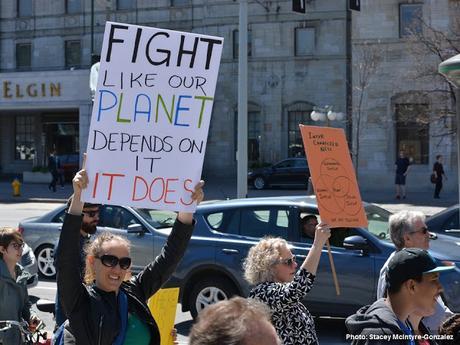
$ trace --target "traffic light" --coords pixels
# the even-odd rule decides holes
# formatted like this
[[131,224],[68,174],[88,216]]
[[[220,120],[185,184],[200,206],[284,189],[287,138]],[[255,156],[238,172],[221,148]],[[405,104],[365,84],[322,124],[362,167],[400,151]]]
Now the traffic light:
[[294,12],[302,13],[306,13],[306,8],[305,4],[306,0],[292,0],[292,8]]

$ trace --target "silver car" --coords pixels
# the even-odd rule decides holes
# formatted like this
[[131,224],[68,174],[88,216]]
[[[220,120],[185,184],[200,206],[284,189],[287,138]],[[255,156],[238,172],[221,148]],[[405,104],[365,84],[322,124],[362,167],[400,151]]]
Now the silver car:
[[22,256],[20,264],[24,267],[25,270],[29,273],[31,277],[27,280],[27,284],[28,288],[32,288],[36,286],[38,283],[38,267],[36,259],[34,254],[32,250],[27,244],[28,243],[24,243],[23,253]]
[[[109,205],[103,205],[100,209],[98,232],[108,231],[128,238],[133,249],[132,253],[133,264],[132,268],[133,272],[137,272],[154,259],[154,253],[159,253],[164,243],[163,239],[154,241],[154,234],[156,229],[172,227],[176,217],[176,212],[151,210]],[[37,259],[39,276],[43,278],[54,279],[56,275],[56,270],[54,266],[54,248],[58,240],[65,214],[66,205],[62,205],[42,216],[24,219],[19,224],[19,228],[23,235],[24,239],[31,247]]]

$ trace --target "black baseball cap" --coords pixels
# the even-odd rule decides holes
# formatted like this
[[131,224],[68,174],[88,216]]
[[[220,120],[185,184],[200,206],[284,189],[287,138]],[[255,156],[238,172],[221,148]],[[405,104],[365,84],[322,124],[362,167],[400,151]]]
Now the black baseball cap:
[[405,248],[395,253],[388,265],[388,269],[386,275],[388,286],[396,286],[410,279],[414,279],[419,276],[425,274],[437,272],[441,272],[455,269],[455,266],[439,266],[434,258],[426,250],[418,248]]

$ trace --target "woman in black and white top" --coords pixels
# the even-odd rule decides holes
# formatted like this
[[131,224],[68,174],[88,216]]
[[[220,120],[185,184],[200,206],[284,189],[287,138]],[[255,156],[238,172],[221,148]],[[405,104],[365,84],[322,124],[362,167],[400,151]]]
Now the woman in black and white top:
[[322,222],[316,228],[313,244],[306,258],[297,272],[298,266],[288,244],[284,239],[267,237],[262,239],[250,249],[248,256],[244,263],[245,277],[248,282],[254,286],[250,293],[249,297],[258,299],[270,307],[272,314],[272,322],[284,345],[319,344],[315,329],[314,321],[310,313],[302,303],[302,299],[310,290],[313,284],[323,247],[330,235],[330,228]]

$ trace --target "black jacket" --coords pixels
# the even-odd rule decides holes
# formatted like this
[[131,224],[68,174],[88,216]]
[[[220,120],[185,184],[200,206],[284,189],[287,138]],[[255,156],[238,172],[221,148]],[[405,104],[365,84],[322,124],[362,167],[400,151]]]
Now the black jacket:
[[385,300],[383,298],[378,300],[371,305],[365,306],[359,309],[356,314],[349,316],[345,322],[350,337],[352,341],[351,345],[381,345],[385,344],[390,345],[407,345],[409,341],[395,339],[392,335],[404,335],[397,322],[397,318],[393,311],[385,304]]
[[[79,240],[82,217],[66,214],[59,242],[57,280],[60,297],[64,311],[68,317],[64,334],[65,344],[88,345],[111,345],[115,339],[121,327],[118,312],[117,299],[115,293],[102,291],[95,286],[87,286],[83,283],[80,272],[80,255]],[[160,337],[158,328],[147,306],[147,301],[171,276],[183,256],[192,233],[193,225],[185,225],[176,220],[171,233],[159,256],[128,282],[123,282],[120,288],[126,293],[128,300],[128,311],[134,314],[142,321],[147,324],[151,334],[151,340],[150,345],[160,345]]]
[[[381,298],[371,305],[365,306],[359,309],[356,314],[350,316],[346,319],[345,323],[349,333],[347,336],[348,340],[352,340],[351,345],[405,345],[409,344],[408,340],[399,336],[404,336],[403,331],[399,327],[397,318],[393,311],[385,304],[385,299]],[[421,321],[419,328],[422,334],[429,335],[429,331]],[[432,339],[428,339],[431,345],[437,345],[436,341]]]

